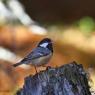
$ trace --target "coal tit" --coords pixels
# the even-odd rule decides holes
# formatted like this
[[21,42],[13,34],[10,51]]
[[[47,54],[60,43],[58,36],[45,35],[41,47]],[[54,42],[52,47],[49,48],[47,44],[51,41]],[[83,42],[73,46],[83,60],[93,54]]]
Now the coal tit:
[[13,65],[14,67],[18,66],[22,64],[31,64],[36,67],[37,66],[42,66],[48,63],[53,54],[53,49],[52,42],[50,38],[45,38],[40,42],[39,42],[38,46],[33,50],[31,51],[33,52],[31,52],[23,59],[19,62]]

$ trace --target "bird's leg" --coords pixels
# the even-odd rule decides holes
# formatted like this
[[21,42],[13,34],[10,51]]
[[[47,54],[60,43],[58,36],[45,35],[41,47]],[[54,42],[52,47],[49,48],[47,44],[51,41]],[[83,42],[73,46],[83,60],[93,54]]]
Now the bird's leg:
[[37,75],[38,72],[36,66],[34,66],[36,73]]
[[37,75],[38,73],[38,79],[40,80],[38,72],[36,66],[34,66],[36,73]]

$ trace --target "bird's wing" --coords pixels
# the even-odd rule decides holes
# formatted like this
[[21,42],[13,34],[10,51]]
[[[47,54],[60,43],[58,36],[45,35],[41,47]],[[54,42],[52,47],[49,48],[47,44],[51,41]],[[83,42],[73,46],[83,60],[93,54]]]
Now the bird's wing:
[[35,59],[40,57],[47,56],[50,52],[48,49],[44,48],[37,48],[35,49],[26,56],[22,61],[23,62]]
[[27,57],[31,59],[35,59],[40,57],[47,56],[50,52],[47,48],[43,48],[39,47],[41,48],[37,47],[39,48],[34,49]]

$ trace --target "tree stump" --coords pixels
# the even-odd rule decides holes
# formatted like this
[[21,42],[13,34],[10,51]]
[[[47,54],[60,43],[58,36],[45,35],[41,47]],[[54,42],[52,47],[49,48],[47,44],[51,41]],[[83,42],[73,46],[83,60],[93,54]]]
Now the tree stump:
[[83,69],[82,65],[80,64],[75,63],[77,62],[73,62],[69,64],[66,64],[66,65],[56,68],[49,67],[44,71],[42,71],[37,74],[33,76],[31,75],[25,78],[25,82],[23,87],[22,89],[18,91],[16,95],[91,95],[90,90],[89,92],[89,87],[87,77],[87,75]]

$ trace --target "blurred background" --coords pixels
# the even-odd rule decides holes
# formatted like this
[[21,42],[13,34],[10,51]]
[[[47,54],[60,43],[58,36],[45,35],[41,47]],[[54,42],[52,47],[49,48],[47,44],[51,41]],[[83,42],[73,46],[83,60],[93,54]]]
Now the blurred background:
[[[19,62],[23,57],[27,55],[33,48],[35,48],[39,41],[46,37],[50,37],[53,41],[54,53],[53,57],[48,65],[49,66],[56,67],[60,66],[64,64],[67,64],[73,61],[75,61],[80,64],[82,64],[86,71],[90,73],[88,75],[89,79],[89,83],[91,87],[91,91],[95,91],[95,39],[95,1],[93,0],[88,1],[86,0],[58,0],[8,0],[0,0],[0,95],[14,95],[17,90],[23,86],[24,78],[30,74],[34,75],[36,70],[32,67],[34,66],[29,66],[23,65],[16,68],[13,67],[12,64]],[[42,67],[39,68],[37,68],[38,72],[46,69]]]

